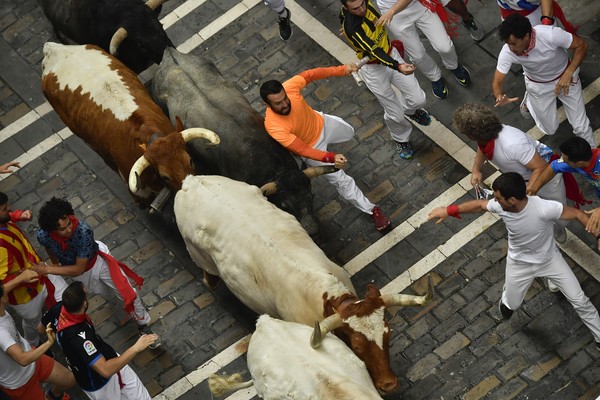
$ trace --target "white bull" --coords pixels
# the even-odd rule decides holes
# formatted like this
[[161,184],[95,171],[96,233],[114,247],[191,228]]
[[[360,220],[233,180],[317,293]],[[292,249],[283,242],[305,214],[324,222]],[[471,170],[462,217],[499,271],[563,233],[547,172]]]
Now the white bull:
[[312,345],[318,347],[322,334],[333,331],[349,345],[357,356],[364,361],[377,388],[385,394],[398,388],[398,381],[389,364],[389,341],[390,331],[384,316],[386,307],[402,305],[423,305],[431,299],[432,289],[426,296],[382,295],[375,286],[369,284],[365,300],[358,298],[346,271],[331,261],[312,240],[294,217],[280,210],[268,202],[257,187],[219,176],[188,176],[176,196],[174,208],[178,226],[190,255],[196,264],[211,274],[220,276],[229,289],[245,304],[259,314],[267,314],[289,321],[312,325],[318,320]]
[[259,319],[249,344],[247,355],[248,368],[253,380],[246,382],[239,382],[241,376],[235,381],[225,379],[225,377],[216,375],[209,377],[209,385],[214,394],[219,396],[225,391],[238,389],[254,385],[259,397],[268,400],[294,399],[313,400],[325,399],[330,400],[381,400],[364,364],[341,340],[330,334],[323,340],[320,350],[312,349],[309,344],[312,329],[304,325],[275,319],[263,314]]

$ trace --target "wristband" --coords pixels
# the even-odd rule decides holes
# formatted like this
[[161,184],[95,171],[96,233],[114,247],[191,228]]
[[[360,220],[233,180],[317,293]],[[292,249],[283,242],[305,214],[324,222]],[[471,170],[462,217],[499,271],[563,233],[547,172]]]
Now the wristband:
[[541,16],[540,20],[543,25],[554,25],[555,20],[554,19],[553,17],[545,16]]
[[336,153],[332,152],[326,152],[325,155],[321,161],[327,163],[335,163],[335,157]]
[[459,214],[459,209],[458,205],[454,204],[447,206],[447,207],[446,211],[448,215],[456,218],[461,219],[461,217]]

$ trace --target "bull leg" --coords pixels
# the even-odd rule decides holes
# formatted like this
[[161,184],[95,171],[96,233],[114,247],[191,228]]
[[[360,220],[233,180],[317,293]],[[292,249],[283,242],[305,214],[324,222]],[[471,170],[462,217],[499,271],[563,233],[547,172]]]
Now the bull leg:
[[220,277],[216,275],[213,275],[207,272],[208,271],[203,271],[203,282],[210,290],[214,289],[219,282],[220,281]]

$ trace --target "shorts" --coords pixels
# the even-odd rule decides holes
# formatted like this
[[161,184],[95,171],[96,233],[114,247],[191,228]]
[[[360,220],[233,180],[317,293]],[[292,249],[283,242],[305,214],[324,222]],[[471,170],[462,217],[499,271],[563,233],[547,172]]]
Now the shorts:
[[35,370],[32,376],[26,384],[19,388],[13,389],[1,388],[12,400],[45,400],[45,395],[41,387],[41,382],[45,382],[49,377],[54,367],[55,360],[44,354],[35,364]]

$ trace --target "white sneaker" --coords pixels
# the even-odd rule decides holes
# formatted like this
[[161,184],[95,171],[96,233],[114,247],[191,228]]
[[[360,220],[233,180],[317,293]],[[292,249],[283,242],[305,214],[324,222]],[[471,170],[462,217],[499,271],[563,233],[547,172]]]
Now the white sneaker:
[[558,286],[554,284],[552,280],[548,279],[547,280],[549,291],[554,293],[559,291],[560,290]]
[[554,237],[556,241],[560,244],[564,244],[567,240],[567,234],[565,226],[557,224],[556,224],[554,228]]

